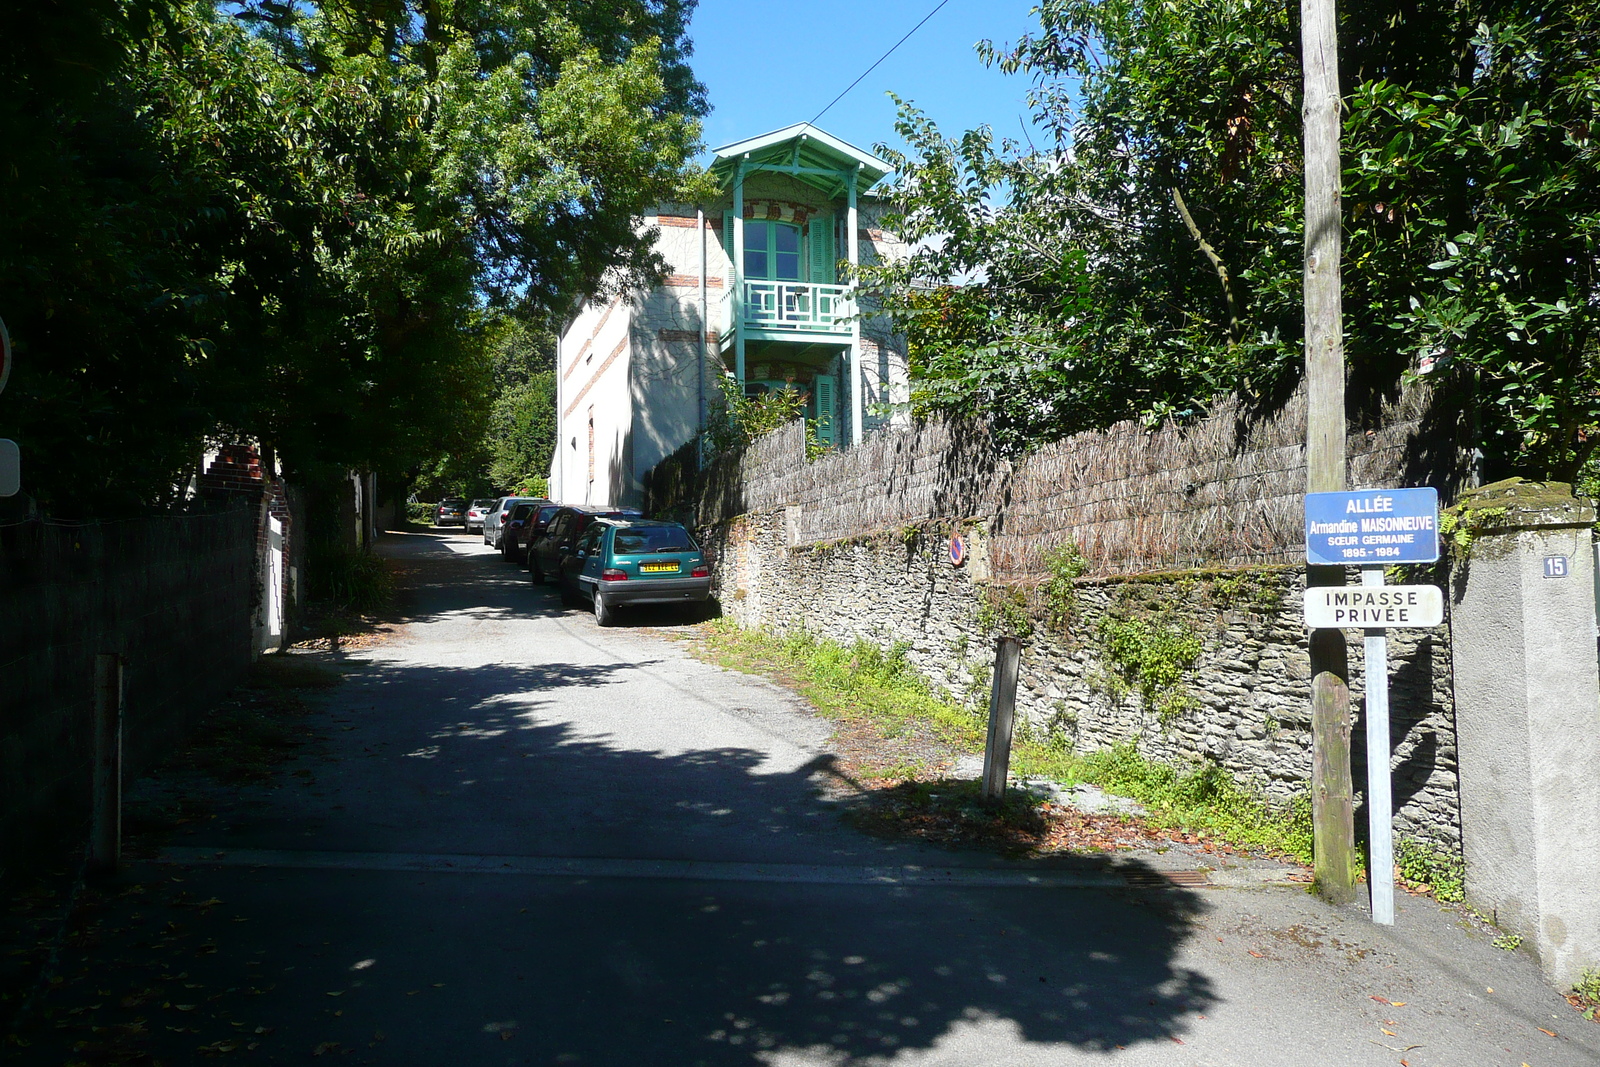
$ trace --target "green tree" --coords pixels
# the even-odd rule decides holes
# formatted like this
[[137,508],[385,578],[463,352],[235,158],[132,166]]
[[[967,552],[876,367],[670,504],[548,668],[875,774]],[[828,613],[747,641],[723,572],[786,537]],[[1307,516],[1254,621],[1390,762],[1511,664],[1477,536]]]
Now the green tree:
[[477,444],[493,383],[484,302],[546,316],[581,292],[641,281],[661,266],[631,219],[690,180],[703,97],[686,66],[685,20],[692,5],[671,0],[434,2],[429,0],[340,0],[294,4],[263,0],[219,6],[191,0],[160,5],[89,4],[81,17],[56,4],[30,19],[36,36],[97,60],[68,94],[50,65],[76,56],[31,57],[12,40],[1,46],[0,134],[25,147],[0,174],[8,209],[0,223],[0,292],[21,360],[0,416],[30,455],[30,488],[58,510],[90,492],[116,491],[131,503],[163,504],[209,436],[257,436],[301,472],[328,465],[398,472]]
[[555,447],[556,423],[556,334],[548,328],[541,328],[519,318],[505,317],[494,325],[488,346],[496,382],[496,395],[485,422],[484,452],[489,456],[488,476],[491,483],[507,491],[517,491],[536,480],[546,481]]
[[[908,340],[922,409],[985,413],[1014,447],[1128,417],[1187,417],[1228,391],[1270,404],[1297,380],[1300,363],[1301,186],[1297,10],[1241,0],[1175,5],[1136,0],[1047,0],[1039,6],[1040,30],[1005,50],[982,45],[984,60],[1031,78],[1034,118],[1052,137],[1043,148],[998,141],[984,128],[950,140],[908,105],[897,127],[909,150],[895,154],[900,231],[917,249],[907,261],[862,271]],[[1357,393],[1390,390],[1405,374],[1427,367],[1458,397],[1469,438],[1505,470],[1571,476],[1600,438],[1600,390],[1595,368],[1597,192],[1596,161],[1596,2],[1458,2],[1441,18],[1393,0],[1369,0],[1343,6],[1340,59],[1347,83],[1347,349]]]

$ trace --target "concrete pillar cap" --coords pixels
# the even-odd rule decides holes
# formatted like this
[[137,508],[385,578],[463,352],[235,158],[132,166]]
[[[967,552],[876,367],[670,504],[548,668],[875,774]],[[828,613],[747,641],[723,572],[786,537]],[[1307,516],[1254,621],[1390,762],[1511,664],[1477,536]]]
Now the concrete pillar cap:
[[1593,525],[1596,519],[1596,508],[1593,499],[1573,496],[1572,484],[1561,482],[1535,482],[1513,477],[1463,492],[1452,510],[1479,510],[1493,508],[1506,508],[1506,514],[1494,522],[1492,529],[1485,529],[1484,534],[1536,527]]

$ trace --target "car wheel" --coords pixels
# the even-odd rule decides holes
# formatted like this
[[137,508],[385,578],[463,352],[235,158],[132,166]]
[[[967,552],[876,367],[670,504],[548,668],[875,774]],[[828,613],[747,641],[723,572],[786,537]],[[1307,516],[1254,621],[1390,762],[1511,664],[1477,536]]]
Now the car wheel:
[[529,570],[531,580],[536,584],[544,584],[546,581],[546,577],[538,560],[537,554],[530,551]]
[[597,625],[601,627],[610,627],[616,623],[616,609],[608,603],[607,599],[596,589],[593,598],[593,609]]
[[569,587],[567,582],[563,579],[558,577],[557,582],[559,588],[561,603],[566,607],[578,607],[578,600],[576,594]]

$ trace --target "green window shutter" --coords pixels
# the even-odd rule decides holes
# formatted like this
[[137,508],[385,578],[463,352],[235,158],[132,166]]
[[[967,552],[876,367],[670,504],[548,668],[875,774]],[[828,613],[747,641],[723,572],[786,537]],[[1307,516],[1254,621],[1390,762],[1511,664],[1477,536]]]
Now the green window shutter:
[[810,237],[810,282],[833,285],[836,281],[836,262],[838,257],[834,245],[834,223],[832,214],[815,216],[809,223]]
[[837,422],[835,414],[837,387],[836,379],[830,375],[819,375],[813,381],[813,403],[815,412],[816,434],[819,442],[830,447],[837,446]]

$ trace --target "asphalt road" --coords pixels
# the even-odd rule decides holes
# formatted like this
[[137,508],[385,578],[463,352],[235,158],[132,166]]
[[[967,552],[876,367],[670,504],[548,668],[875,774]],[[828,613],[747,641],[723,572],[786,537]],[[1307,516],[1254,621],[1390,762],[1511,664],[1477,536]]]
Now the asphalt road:
[[825,726],[780,687],[697,662],[656,631],[674,617],[656,613],[604,632],[467,535],[415,534],[387,538],[383,550],[416,567],[409,625],[394,642],[336,658],[348,680],[314,699],[321,744],[305,752],[276,784],[217,797],[218,816],[129,872],[120,894],[95,906],[90,933],[62,949],[63,988],[44,1002],[55,1020],[92,987],[98,1027],[45,1028],[27,1049],[2,1049],[7,1063],[113,1062],[139,1054],[170,1065],[213,1061],[292,1063],[691,1065],[1381,1064],[1549,1067],[1600,1063],[1600,1028],[1570,1010],[1522,954],[1498,949],[1427,900],[1402,899],[1393,931],[1289,888],[1128,889],[1110,859],[1028,865],[865,838],[844,825],[816,787],[833,769]]

